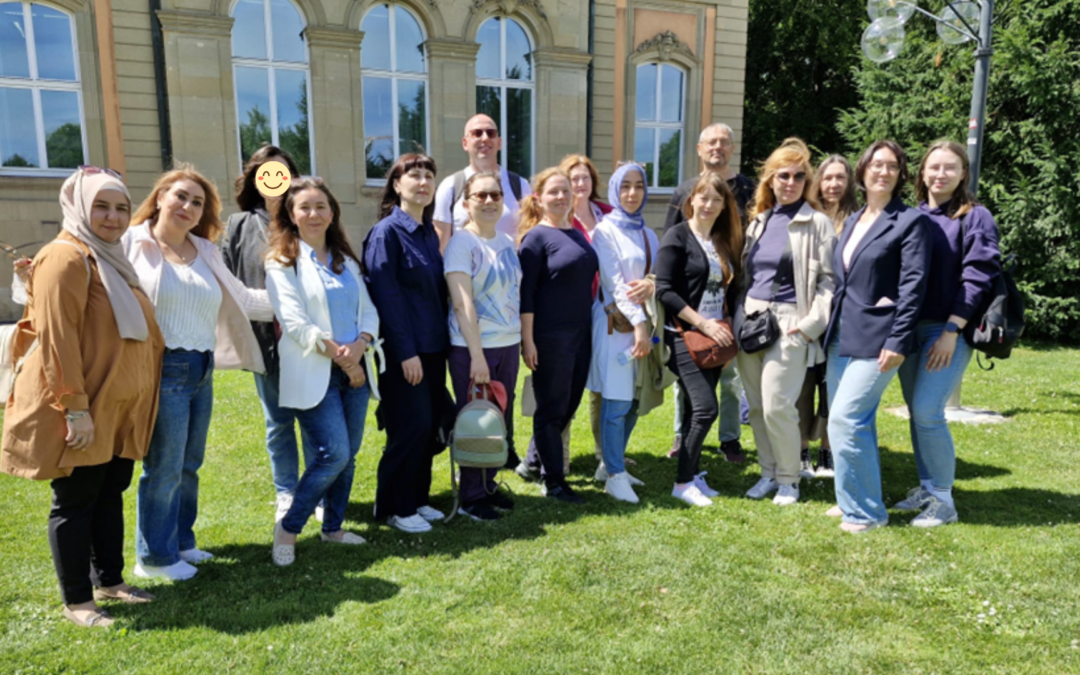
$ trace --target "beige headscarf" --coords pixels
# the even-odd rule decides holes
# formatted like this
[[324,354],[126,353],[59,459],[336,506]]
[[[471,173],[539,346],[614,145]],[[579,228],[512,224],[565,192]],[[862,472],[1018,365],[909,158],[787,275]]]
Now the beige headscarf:
[[63,211],[63,229],[80,240],[90,248],[94,256],[122,338],[144,341],[149,337],[148,325],[141,306],[132,288],[140,288],[139,279],[120,242],[105,242],[92,232],[90,225],[92,205],[98,193],[103,190],[118,190],[126,196],[130,205],[131,200],[127,189],[121,180],[107,173],[88,173],[80,168],[65,181],[61,189],[59,200]]

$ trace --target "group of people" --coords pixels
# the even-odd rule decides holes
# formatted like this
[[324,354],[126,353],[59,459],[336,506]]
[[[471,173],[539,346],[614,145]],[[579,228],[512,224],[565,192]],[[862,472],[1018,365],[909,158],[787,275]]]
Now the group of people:
[[[470,166],[438,183],[434,160],[415,152],[399,157],[387,175],[376,223],[357,250],[344,232],[338,200],[319,178],[302,177],[286,151],[267,145],[251,156],[235,185],[238,210],[223,225],[215,186],[189,165],[164,173],[135,212],[122,178],[108,169],[81,166],[62,186],[63,232],[21,270],[26,310],[12,345],[21,365],[5,413],[0,471],[52,484],[49,539],[68,619],[83,626],[108,625],[113,619],[95,601],[149,602],[152,595],[123,581],[123,497],[139,459],[135,576],[188,580],[211,555],[196,546],[199,477],[213,406],[213,372],[218,368],[251,370],[263,409],[276,501],[271,559],[280,566],[294,563],[296,538],[314,516],[325,542],[355,546],[365,539],[343,528],[370,399],[387,440],[377,468],[375,517],[404,532],[425,533],[446,516],[431,504],[432,459],[447,447],[447,431],[475,386],[498,381],[506,391],[507,468],[541,481],[546,497],[575,504],[585,501],[567,482],[570,424],[587,389],[597,475],[615,500],[638,502],[627,450],[636,421],[662,403],[664,389],[677,380],[673,497],[702,508],[718,495],[700,469],[703,442],[720,418],[720,451],[731,461],[746,461],[738,439],[740,387],[745,394],[762,476],[746,495],[784,505],[798,501],[800,477],[834,473],[837,505],[829,511],[849,533],[885,525],[874,416],[884,388],[898,373],[909,409],[919,484],[897,508],[921,510],[913,525],[931,527],[957,520],[951,492],[956,457],[943,409],[972,355],[958,332],[973,317],[999,269],[996,224],[966,189],[968,158],[962,145],[942,141],[929,147],[914,179],[917,208],[900,199],[908,177],[908,157],[894,141],[876,141],[853,167],[842,156],[829,156],[815,171],[805,142],[789,138],[762,164],[757,183],[729,168],[734,133],[721,123],[703,129],[697,148],[704,171],[676,189],[662,239],[644,220],[649,185],[644,167],[630,161],[615,168],[602,201],[600,176],[589,158],[576,154],[526,180],[498,166],[501,138],[493,120],[480,114],[468,121],[462,143]],[[496,520],[515,506],[496,486],[496,469],[461,468],[461,514],[480,521]],[[520,363],[524,361],[535,409],[528,450],[519,458],[512,428]],[[743,346],[730,363],[703,365],[687,334],[696,332],[722,347]],[[269,191],[268,163],[279,163],[292,174],[286,190]],[[775,327],[772,339],[749,344],[747,336],[764,322]],[[817,466],[811,466],[808,442],[821,437]]]

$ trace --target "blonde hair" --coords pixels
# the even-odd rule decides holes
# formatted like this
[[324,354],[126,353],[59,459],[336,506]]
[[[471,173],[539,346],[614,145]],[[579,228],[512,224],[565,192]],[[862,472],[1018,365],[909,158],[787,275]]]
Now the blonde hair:
[[595,166],[589,158],[582,154],[570,154],[563,158],[558,167],[562,171],[569,177],[573,168],[580,166],[585,166],[589,173],[592,183],[592,193],[588,198],[593,201],[599,201],[601,198],[598,190],[600,181],[599,176]]
[[808,146],[800,139],[792,137],[787,139],[765,160],[759,171],[759,178],[750,218],[754,218],[775,206],[776,200],[771,184],[777,173],[784,167],[797,166],[806,174],[802,198],[817,210],[822,210],[813,192],[814,170],[811,164],[811,156]]
[[551,167],[541,171],[531,179],[531,194],[523,198],[519,206],[519,218],[517,242],[519,245],[525,235],[545,218],[545,213],[539,197],[543,192],[546,184],[551,178],[561,177],[570,183],[568,174],[558,167]]
[[202,217],[190,233],[215,243],[225,228],[220,220],[221,204],[220,198],[214,184],[195,169],[192,163],[179,163],[173,170],[163,173],[156,181],[150,193],[142,202],[132,218],[132,223],[140,224],[149,220],[152,226],[157,220],[160,212],[158,201],[161,194],[167,191],[179,180],[189,180],[196,183],[203,189],[205,196]]

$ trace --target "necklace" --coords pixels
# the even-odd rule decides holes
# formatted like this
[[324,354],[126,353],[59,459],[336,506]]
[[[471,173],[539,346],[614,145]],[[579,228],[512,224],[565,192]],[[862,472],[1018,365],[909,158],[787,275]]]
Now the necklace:
[[[159,247],[164,246],[184,263],[188,262],[187,258],[182,252],[178,251],[171,245],[162,238],[152,232],[152,236],[159,245]],[[181,249],[183,248],[183,244],[181,244]],[[187,241],[185,237],[185,243]]]

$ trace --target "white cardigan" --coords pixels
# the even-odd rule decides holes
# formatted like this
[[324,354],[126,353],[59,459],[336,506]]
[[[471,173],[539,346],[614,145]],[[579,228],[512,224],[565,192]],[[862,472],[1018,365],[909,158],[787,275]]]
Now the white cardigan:
[[[279,406],[308,410],[319,404],[325,396],[330,382],[332,358],[324,352],[323,339],[332,339],[332,326],[325,286],[314,261],[310,259],[311,248],[302,242],[295,266],[286,266],[271,258],[266,261],[266,283],[271,303],[282,330],[279,348],[280,359]],[[360,297],[357,321],[360,333],[368,333],[375,339],[367,354],[368,376],[374,398],[378,396],[371,353],[379,350],[379,317],[370,297],[356,261],[346,256],[345,265],[359,287]]]

